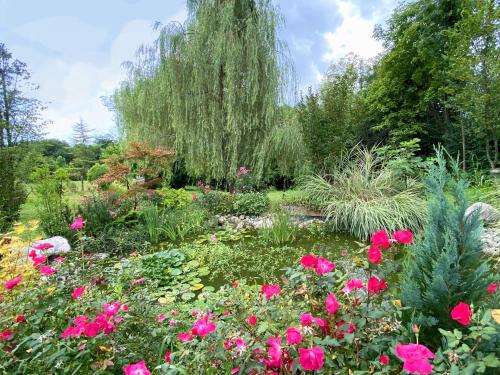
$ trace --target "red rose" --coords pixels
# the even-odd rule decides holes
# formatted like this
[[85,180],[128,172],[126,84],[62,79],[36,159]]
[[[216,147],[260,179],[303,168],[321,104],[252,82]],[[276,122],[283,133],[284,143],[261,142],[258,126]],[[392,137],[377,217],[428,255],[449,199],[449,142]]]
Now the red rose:
[[451,314],[452,319],[456,320],[459,323],[463,325],[467,325],[469,324],[471,320],[472,312],[468,304],[464,303],[465,302],[461,302],[455,306],[452,310],[450,316]]

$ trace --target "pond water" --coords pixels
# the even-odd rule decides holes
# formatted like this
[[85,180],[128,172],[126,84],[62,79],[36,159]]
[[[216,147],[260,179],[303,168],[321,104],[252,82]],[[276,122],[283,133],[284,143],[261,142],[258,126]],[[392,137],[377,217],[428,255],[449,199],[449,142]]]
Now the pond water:
[[298,230],[293,240],[279,244],[263,240],[257,231],[247,232],[237,240],[219,241],[225,246],[226,252],[219,255],[230,257],[230,261],[223,267],[210,267],[212,272],[210,276],[204,278],[203,283],[217,288],[235,280],[245,279],[250,283],[260,284],[278,279],[284,274],[286,268],[297,266],[302,255],[310,253],[324,257],[336,263],[353,259],[353,257],[362,255],[366,244],[358,241],[351,235],[327,232],[323,230],[304,229]]

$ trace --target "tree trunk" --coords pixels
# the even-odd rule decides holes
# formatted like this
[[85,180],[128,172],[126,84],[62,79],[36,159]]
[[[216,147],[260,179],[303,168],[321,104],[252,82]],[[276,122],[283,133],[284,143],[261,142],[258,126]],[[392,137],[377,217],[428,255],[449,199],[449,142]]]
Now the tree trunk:
[[465,173],[466,169],[466,149],[465,136],[464,121],[463,118],[460,122],[461,126],[462,146],[462,157],[463,161],[462,164],[462,168]]

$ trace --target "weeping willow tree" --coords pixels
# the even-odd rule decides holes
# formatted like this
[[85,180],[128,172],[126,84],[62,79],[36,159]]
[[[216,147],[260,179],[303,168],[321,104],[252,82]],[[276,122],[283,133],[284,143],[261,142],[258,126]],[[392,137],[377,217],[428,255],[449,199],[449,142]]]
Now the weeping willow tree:
[[139,139],[174,148],[183,161],[190,175],[211,179],[230,181],[234,178],[239,167],[244,165],[260,178],[269,158],[270,137],[274,134],[278,104],[282,100],[289,65],[285,54],[286,48],[277,38],[276,31],[281,22],[281,18],[270,0],[188,0],[189,16],[184,25],[172,24],[160,29],[160,34],[154,45],[140,49],[137,63],[129,65],[130,77],[115,94],[115,104],[120,116],[127,138],[133,140]]

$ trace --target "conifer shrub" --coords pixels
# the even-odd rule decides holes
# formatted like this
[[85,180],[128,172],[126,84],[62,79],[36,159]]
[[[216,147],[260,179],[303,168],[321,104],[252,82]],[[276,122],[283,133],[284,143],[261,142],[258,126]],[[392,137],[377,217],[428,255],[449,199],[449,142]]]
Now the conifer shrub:
[[482,226],[479,212],[475,212],[466,217],[465,212],[468,206],[468,200],[465,193],[467,181],[459,176],[459,169],[457,163],[452,163],[453,175],[447,171],[446,162],[442,150],[437,151],[437,164],[432,167],[425,181],[429,197],[427,220],[422,236],[415,244],[405,262],[401,276],[402,304],[411,308],[411,322],[423,326],[423,334],[429,336],[437,332],[437,326],[444,329],[459,328],[450,315],[450,310],[460,302],[479,306],[486,301],[487,284],[491,282],[488,262],[481,254],[482,244],[481,240]]
[[20,182],[17,178],[15,173],[15,156],[13,151],[9,149],[0,149],[0,232],[8,230],[14,221],[15,222],[19,217],[20,209],[26,198],[25,190]]

